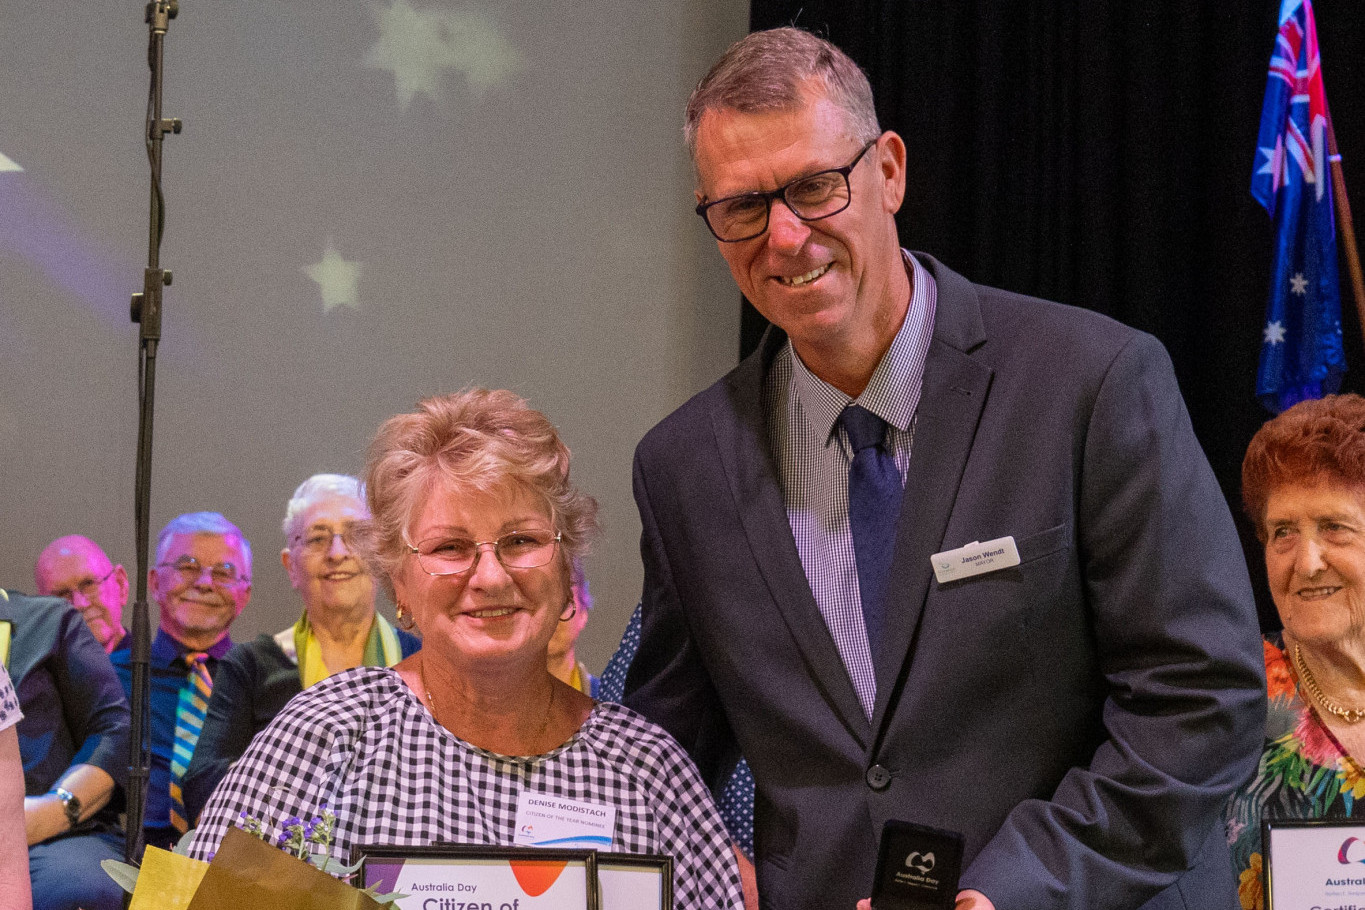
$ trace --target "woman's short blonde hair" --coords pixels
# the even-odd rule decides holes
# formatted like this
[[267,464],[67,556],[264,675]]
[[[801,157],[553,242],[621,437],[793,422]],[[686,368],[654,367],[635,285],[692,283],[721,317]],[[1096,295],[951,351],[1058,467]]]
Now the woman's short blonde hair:
[[563,567],[584,554],[597,528],[597,502],[570,482],[570,452],[549,420],[512,392],[477,388],[421,400],[414,412],[391,417],[380,427],[369,449],[363,483],[372,517],[361,550],[390,597],[394,596],[392,576],[408,552],[407,531],[422,502],[441,486],[455,493],[488,493],[511,481],[540,496],[549,507],[556,532],[562,533],[559,555]]

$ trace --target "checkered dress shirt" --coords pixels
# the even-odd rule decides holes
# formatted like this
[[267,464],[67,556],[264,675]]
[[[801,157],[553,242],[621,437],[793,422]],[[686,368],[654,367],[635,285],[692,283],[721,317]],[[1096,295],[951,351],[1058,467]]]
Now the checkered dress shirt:
[[[862,610],[853,543],[848,516],[848,475],[852,457],[845,431],[837,424],[840,413],[853,399],[814,375],[801,361],[788,341],[775,357],[764,380],[763,399],[766,412],[771,415],[769,441],[778,463],[785,507],[801,561],[819,610],[827,625],[866,715],[870,718],[876,694],[874,671]],[[856,402],[888,423],[888,444],[904,483],[914,438],[914,417],[922,389],[923,372],[933,329],[937,287],[928,272],[906,251],[902,251],[912,283],[912,295],[903,325]]]
[[313,817],[324,801],[337,817],[332,855],[345,863],[356,844],[408,846],[448,843],[513,845],[518,796],[525,790],[576,800],[608,804],[616,808],[614,851],[671,854],[675,862],[675,906],[680,910],[742,909],[740,882],[730,843],[711,797],[684,751],[661,729],[619,704],[599,703],[577,733],[557,750],[534,757],[506,757],[474,747],[440,727],[395,671],[387,668],[359,668],[333,676],[298,695],[254,741],[210,798],[189,853],[207,859],[242,813],[261,819],[273,838],[288,816]]

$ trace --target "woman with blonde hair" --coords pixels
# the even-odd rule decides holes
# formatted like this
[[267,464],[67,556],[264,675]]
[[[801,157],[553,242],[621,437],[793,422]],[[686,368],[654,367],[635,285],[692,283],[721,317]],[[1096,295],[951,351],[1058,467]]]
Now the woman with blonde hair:
[[543,795],[574,805],[595,822],[577,827],[573,843],[605,850],[673,855],[677,910],[713,910],[743,906],[735,859],[710,794],[682,749],[662,730],[621,705],[595,702],[549,673],[546,654],[557,625],[571,616],[570,567],[596,530],[596,503],[570,483],[568,451],[547,419],[510,392],[477,389],[421,401],[417,411],[387,420],[371,446],[365,480],[373,519],[365,545],[378,578],[423,637],[423,650],[392,669],[360,668],[331,678],[298,696],[255,741],[211,799],[190,852],[205,858],[243,812],[278,828],[277,816],[310,817],[324,801],[336,817],[332,854],[345,860],[355,845],[517,844],[528,799]]

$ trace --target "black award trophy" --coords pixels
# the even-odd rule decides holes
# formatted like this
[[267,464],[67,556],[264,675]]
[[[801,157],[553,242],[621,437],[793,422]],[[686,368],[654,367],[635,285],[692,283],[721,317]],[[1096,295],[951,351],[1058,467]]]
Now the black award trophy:
[[963,838],[958,833],[897,820],[890,820],[885,823],[882,833],[871,898],[872,910],[952,910],[958,889],[963,853]]

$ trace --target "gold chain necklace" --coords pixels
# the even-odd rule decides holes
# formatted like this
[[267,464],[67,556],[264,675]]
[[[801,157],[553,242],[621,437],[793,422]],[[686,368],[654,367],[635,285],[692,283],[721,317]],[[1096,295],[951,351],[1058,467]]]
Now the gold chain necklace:
[[1326,710],[1349,724],[1355,724],[1365,718],[1365,709],[1342,707],[1327,697],[1321,689],[1311,671],[1302,657],[1300,645],[1296,642],[1294,646],[1294,663],[1300,675],[1313,698]]
[[[552,682],[551,690],[544,718],[532,742],[541,742],[550,722],[555,696],[556,685]],[[433,719],[435,719],[436,707],[433,695],[425,676],[425,661],[420,661],[418,666],[419,676],[423,689],[423,693],[429,706]]]

